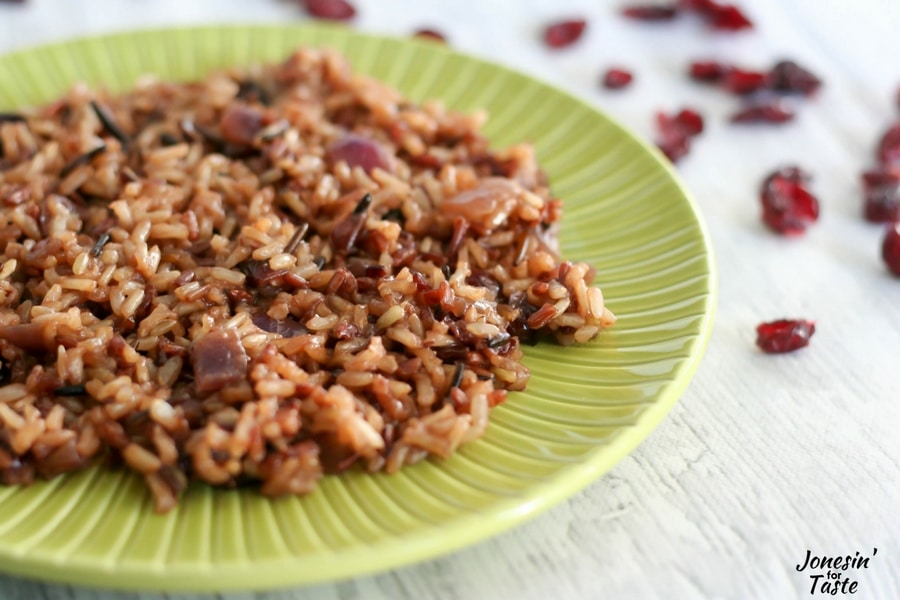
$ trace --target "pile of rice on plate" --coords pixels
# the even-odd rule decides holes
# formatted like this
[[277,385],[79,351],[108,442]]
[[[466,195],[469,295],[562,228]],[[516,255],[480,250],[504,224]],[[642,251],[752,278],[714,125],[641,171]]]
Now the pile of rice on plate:
[[529,144],[492,152],[480,128],[485,116],[449,113],[438,101],[415,105],[382,83],[352,73],[344,58],[330,50],[301,49],[280,64],[210,74],[203,82],[174,83],[145,78],[130,92],[113,96],[80,86],[50,105],[0,115],[0,483],[16,486],[96,464],[125,465],[144,476],[160,513],[171,510],[191,479],[226,487],[252,483],[268,496],[309,493],[323,475],[353,468],[392,472],[431,455],[445,457],[485,432],[490,410],[529,380],[520,345],[544,336],[565,344],[588,341],[614,322],[588,264],[562,261],[555,242],[562,202],[551,194]]

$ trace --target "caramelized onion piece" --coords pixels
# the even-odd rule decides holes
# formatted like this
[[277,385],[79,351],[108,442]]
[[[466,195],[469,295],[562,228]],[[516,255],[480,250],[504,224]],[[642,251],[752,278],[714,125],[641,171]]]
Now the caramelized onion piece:
[[327,158],[332,165],[344,160],[351,168],[359,166],[367,173],[371,173],[376,167],[386,171],[390,171],[390,160],[387,152],[380,144],[369,138],[355,134],[347,134],[330,145],[327,150]]
[[222,114],[219,124],[221,137],[226,141],[233,144],[244,146],[252,145],[256,136],[263,129],[263,115],[258,111],[249,107],[236,104],[227,107]]
[[440,211],[449,216],[465,218],[470,224],[483,232],[487,232],[504,223],[515,206],[520,188],[517,184],[507,179],[491,177],[483,180],[475,187],[464,191],[440,203]]
[[41,352],[45,352],[51,349],[44,337],[43,333],[43,329],[40,324],[32,323],[23,324],[0,326],[0,339],[4,339],[25,351],[34,353]]
[[203,393],[216,391],[246,379],[248,367],[248,357],[237,335],[233,330],[217,329],[212,331],[205,336],[194,342],[191,351],[191,358],[197,391]]
[[279,320],[273,319],[264,313],[253,314],[252,320],[255,325],[263,330],[271,333],[275,333],[284,337],[292,337],[308,333],[308,331],[305,326],[294,319],[290,318]]

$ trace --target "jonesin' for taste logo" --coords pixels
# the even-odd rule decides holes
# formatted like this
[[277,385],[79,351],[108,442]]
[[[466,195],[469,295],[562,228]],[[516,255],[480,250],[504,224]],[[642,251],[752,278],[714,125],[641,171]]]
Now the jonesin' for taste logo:
[[[877,554],[877,548],[873,548],[871,556],[866,556],[857,551],[854,556],[847,555],[831,557],[813,555],[812,551],[807,550],[805,559],[802,564],[797,564],[795,569],[799,572],[808,572],[811,581],[810,596],[818,593],[826,595],[849,594],[855,594],[858,590],[859,583],[855,578],[858,574],[854,572],[869,568],[869,560]],[[848,571],[855,571],[849,575]]]

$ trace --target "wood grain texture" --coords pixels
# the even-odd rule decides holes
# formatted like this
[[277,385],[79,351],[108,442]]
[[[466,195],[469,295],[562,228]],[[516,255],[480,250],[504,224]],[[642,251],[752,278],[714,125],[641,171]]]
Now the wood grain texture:
[[[703,209],[715,244],[721,284],[717,324],[704,363],[681,403],[650,438],[606,476],[580,494],[529,523],[489,541],[436,560],[372,577],[291,591],[223,596],[229,600],[331,600],[515,598],[777,599],[809,597],[809,574],[795,571],[808,550],[829,556],[879,551],[866,570],[850,574],[860,581],[855,598],[900,599],[900,372],[900,282],[888,278],[876,255],[882,231],[860,221],[858,172],[868,165],[876,135],[898,115],[892,97],[900,78],[898,63],[883,56],[900,24],[900,5],[889,0],[815,0],[742,2],[759,26],[754,33],[731,37],[711,34],[693,20],[656,28],[624,22],[614,14],[620,3],[571,0],[556,2],[401,0],[358,0],[360,29],[403,35],[423,25],[439,26],[458,49],[492,58],[582,96],[647,137],[653,136],[652,112],[695,104],[707,117],[708,129],[678,168]],[[0,50],[130,27],[230,21],[266,21],[301,18],[294,2],[224,0],[127,2],[34,0],[23,6],[0,5]],[[799,103],[799,121],[785,128],[732,128],[725,123],[737,100],[685,80],[686,61],[708,55],[761,68],[781,57],[792,57],[822,75],[827,84],[817,99]],[[759,225],[756,190],[762,175],[783,163],[799,163],[813,172],[823,208],[823,219],[801,240],[776,239]],[[811,347],[793,356],[762,356],[753,348],[753,328],[759,320],[798,315],[818,320],[818,330]],[[195,600],[217,596],[121,594],[37,583],[0,575],[0,599]],[[578,47],[551,54],[536,43],[541,25],[549,19],[576,13],[590,19],[589,34]],[[616,94],[600,91],[595,80],[603,67],[613,63],[627,65],[638,74],[633,88]]]

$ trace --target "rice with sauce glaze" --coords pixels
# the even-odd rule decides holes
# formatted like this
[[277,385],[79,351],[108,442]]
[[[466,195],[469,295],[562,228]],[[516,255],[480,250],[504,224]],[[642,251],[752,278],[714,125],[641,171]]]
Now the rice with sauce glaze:
[[484,432],[491,409],[528,382],[520,345],[546,335],[564,344],[588,341],[614,322],[587,264],[562,261],[554,241],[562,203],[553,196],[528,144],[492,151],[480,130],[484,116],[449,113],[437,101],[415,105],[384,84],[352,73],[344,58],[328,50],[301,49],[281,64],[210,74],[203,82],[173,83],[144,78],[131,92],[114,96],[79,86],[51,105],[0,116],[0,248],[0,481],[12,486],[78,469],[100,460],[129,467],[143,476],[161,513],[170,510],[191,479],[223,487],[255,482],[266,495],[309,493],[323,474],[353,468],[391,472],[430,455],[445,457]]

